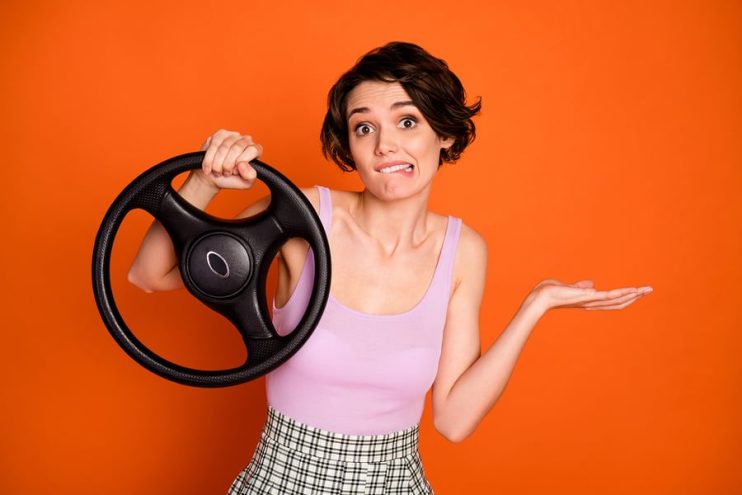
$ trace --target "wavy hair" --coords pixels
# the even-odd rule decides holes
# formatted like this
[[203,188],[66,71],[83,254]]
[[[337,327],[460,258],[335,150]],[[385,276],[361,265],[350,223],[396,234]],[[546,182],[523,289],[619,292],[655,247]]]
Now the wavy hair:
[[440,149],[439,166],[446,162],[452,163],[459,159],[466,147],[475,139],[476,129],[472,118],[481,111],[481,97],[471,105],[467,105],[465,90],[460,80],[449,68],[446,62],[433,56],[419,46],[411,43],[395,41],[372,50],[359,59],[353,67],[342,75],[329,91],[327,112],[324,119],[320,137],[324,157],[332,160],[344,171],[357,170],[350,151],[347,112],[347,96],[360,83],[366,81],[399,82],[440,139],[454,137],[454,142],[448,149]]

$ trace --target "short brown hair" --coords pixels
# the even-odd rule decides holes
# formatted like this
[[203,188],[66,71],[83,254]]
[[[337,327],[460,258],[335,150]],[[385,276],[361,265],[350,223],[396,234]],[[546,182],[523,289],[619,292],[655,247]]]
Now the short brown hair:
[[350,151],[346,113],[347,109],[347,96],[359,83],[366,81],[399,82],[436,133],[441,138],[453,137],[456,141],[447,149],[442,149],[439,159],[439,166],[444,162],[455,162],[476,136],[475,127],[472,118],[481,110],[481,97],[467,107],[465,91],[459,79],[448,67],[445,61],[434,57],[417,45],[405,42],[391,42],[367,53],[333,85],[328,94],[328,109],[323,123],[320,137],[324,157],[333,160],[344,172],[357,169]]

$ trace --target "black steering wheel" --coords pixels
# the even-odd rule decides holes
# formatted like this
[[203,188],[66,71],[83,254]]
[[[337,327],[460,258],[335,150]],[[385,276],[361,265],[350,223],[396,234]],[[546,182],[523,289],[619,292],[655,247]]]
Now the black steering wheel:
[[[217,387],[235,385],[258,377],[274,369],[291,357],[309,337],[321,317],[329,295],[331,269],[328,242],[318,215],[303,193],[279,172],[258,160],[251,161],[258,177],[271,190],[271,202],[266,210],[250,218],[225,220],[210,215],[190,204],[174,191],[170,183],[177,174],[200,167],[205,152],[195,152],[171,158],[142,173],[122,191],[108,210],[97,234],[93,256],[93,283],[95,299],[103,321],[118,344],[138,363],[158,375],[182,384],[204,387]],[[236,368],[213,371],[188,368],[169,361],[154,353],[138,340],[124,322],[112,296],[109,269],[113,241],[125,215],[136,207],[147,211],[165,227],[173,242],[182,279],[187,290],[202,302],[231,321],[242,336],[248,355],[245,363]],[[273,258],[285,241],[293,236],[307,240],[314,254],[315,269],[313,290],[305,313],[294,331],[284,336],[278,335],[270,319],[265,292],[267,274]]]

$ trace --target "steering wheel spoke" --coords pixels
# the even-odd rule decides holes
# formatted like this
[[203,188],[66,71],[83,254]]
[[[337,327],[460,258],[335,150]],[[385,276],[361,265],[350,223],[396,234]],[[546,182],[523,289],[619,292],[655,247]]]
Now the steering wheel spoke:
[[208,231],[218,227],[219,220],[190,204],[172,188],[169,184],[156,211],[152,212],[154,217],[162,224],[172,239],[176,252],[181,250],[191,241]]
[[[203,151],[179,156],[165,161],[143,173],[123,190],[108,210],[97,235],[93,255],[93,288],[99,312],[111,335],[130,357],[149,370],[172,381],[193,386],[214,387],[235,385],[259,377],[285,362],[309,337],[319,321],[329,295],[330,277],[329,245],[319,218],[311,205],[299,190],[280,173],[258,160],[251,162],[261,180],[271,189],[273,196],[268,210],[248,219],[232,220],[218,219],[193,206],[172,189],[170,182],[175,175],[199,167],[204,157]],[[171,236],[178,257],[181,276],[187,289],[199,300],[231,321],[240,332],[248,352],[248,359],[241,367],[226,370],[210,371],[187,368],[162,358],[144,345],[126,325],[114,301],[110,281],[110,259],[113,242],[124,215],[133,208],[142,208],[159,220]],[[301,237],[308,241],[315,255],[315,283],[308,307],[298,326],[290,335],[283,337],[278,335],[271,322],[265,292],[266,280],[270,264],[277,251],[291,237]]]

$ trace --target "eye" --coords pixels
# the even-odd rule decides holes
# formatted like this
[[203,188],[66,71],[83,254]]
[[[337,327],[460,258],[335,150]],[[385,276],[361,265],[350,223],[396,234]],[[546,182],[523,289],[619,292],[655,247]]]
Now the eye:
[[417,120],[415,118],[411,117],[404,117],[400,122],[400,127],[402,127],[408,129],[414,128],[417,124]]
[[359,136],[362,136],[370,134],[373,130],[371,126],[367,124],[363,123],[359,124],[355,127],[355,134]]

